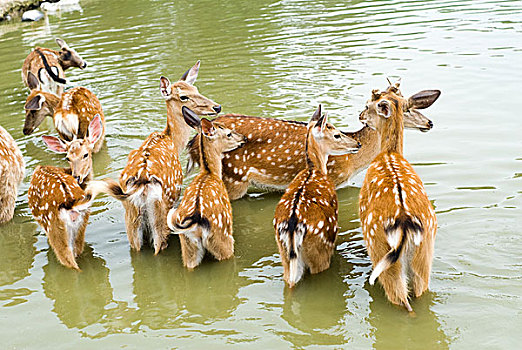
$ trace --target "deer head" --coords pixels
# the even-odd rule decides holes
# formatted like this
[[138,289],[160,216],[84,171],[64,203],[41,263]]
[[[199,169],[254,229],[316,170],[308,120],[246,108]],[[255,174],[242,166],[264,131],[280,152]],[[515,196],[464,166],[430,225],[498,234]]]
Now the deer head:
[[162,76],[160,79],[160,92],[169,105],[184,106],[191,109],[194,112],[199,115],[215,115],[221,111],[221,106],[200,94],[197,88],[193,85],[197,78],[201,61],[197,61],[195,65],[182,75],[181,79],[173,84],[172,85],[168,78]]
[[248,140],[245,136],[225,127],[223,124],[217,122],[213,122],[205,118],[201,119],[191,110],[187,107],[183,106],[182,111],[185,122],[191,127],[201,132],[208,149],[208,145],[217,152],[222,154],[222,153],[231,151],[243,145]]
[[314,113],[308,124],[308,129],[311,134],[325,155],[342,155],[357,152],[361,146],[359,142],[348,136],[343,133],[327,121],[328,117],[327,112],[322,115],[322,107],[320,104]]
[[54,114],[54,110],[60,101],[59,97],[53,94],[42,91],[37,77],[33,73],[29,72],[27,78],[29,87],[31,91],[30,95],[26,98],[26,103],[24,107],[26,116],[25,117],[23,132],[26,135],[30,135],[42,122],[46,116],[51,116]]
[[[402,102],[404,128],[415,129],[425,132],[429,131],[433,126],[433,122],[417,110],[427,108],[433,104],[437,100],[440,95],[440,90],[423,90],[413,95],[406,99],[404,99],[400,90],[400,80],[392,84],[388,78],[389,85],[385,92],[392,92],[401,97],[401,104]],[[372,100],[379,99],[381,94],[385,93],[377,89],[372,91]],[[362,120],[366,119],[367,108],[360,115],[360,119]]]
[[61,65],[64,70],[71,67],[77,67],[83,69],[87,67],[87,62],[82,59],[82,58],[74,49],[70,48],[64,40],[57,38],[56,43],[60,46],[59,57],[59,61]]
[[95,144],[101,136],[103,130],[100,116],[97,114],[91,121],[88,128],[88,136],[83,139],[75,139],[72,141],[63,141],[56,137],[50,136],[42,136],[43,140],[46,144],[48,148],[57,153],[66,153],[66,159],[69,163],[73,177],[77,180],[79,184],[83,184],[86,179],[90,179],[92,172],[92,151]]

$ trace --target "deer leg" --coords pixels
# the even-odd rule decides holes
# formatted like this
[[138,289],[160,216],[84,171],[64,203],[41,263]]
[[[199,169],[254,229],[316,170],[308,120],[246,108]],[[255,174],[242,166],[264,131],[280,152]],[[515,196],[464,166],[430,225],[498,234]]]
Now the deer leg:
[[229,196],[230,201],[234,200],[239,199],[245,195],[247,191],[249,186],[249,182],[247,181],[237,181],[232,178],[228,177],[224,174],[223,175],[223,180]]
[[7,188],[1,189],[5,192],[0,195],[0,224],[8,221],[12,219],[14,214],[16,197],[16,187],[13,189]]
[[[234,253],[234,239],[231,235],[229,236],[225,235],[223,232],[219,231],[217,232],[212,232],[209,236],[205,243],[205,248],[219,261],[231,258]],[[231,226],[227,232],[232,232]]]
[[205,251],[203,247],[201,236],[200,228],[198,227],[191,232],[179,234],[180,242],[181,246],[182,256],[184,266],[190,269],[193,269],[198,266],[201,262],[204,256]]
[[74,256],[77,257],[83,252],[85,239],[85,233],[90,213],[89,214],[88,212],[84,214],[82,223],[81,224],[78,228],[78,233],[77,231],[76,236],[74,244]]
[[139,209],[131,203],[127,201],[123,201],[123,205],[125,209],[125,221],[127,234],[128,238],[131,248],[140,251],[143,243],[143,233],[139,229],[141,225],[141,219]]
[[310,239],[314,239],[314,242],[306,242],[303,245],[303,258],[306,264],[309,268],[311,274],[319,273],[329,268],[331,261],[331,257],[333,254],[333,250],[334,248],[323,243],[318,236],[311,236]]
[[75,260],[74,254],[68,244],[68,233],[66,229],[65,225],[62,221],[58,220],[53,220],[47,233],[49,243],[55,254],[60,263],[65,266],[73,269],[80,270]]
[[151,222],[154,249],[156,255],[162,250],[166,248],[168,244],[167,242],[169,231],[166,220],[167,216],[167,212],[165,203],[161,201],[155,201],[153,204],[153,215],[149,215],[149,219]]
[[415,297],[419,297],[428,289],[433,255],[433,244],[427,239],[422,242],[420,247],[418,247],[415,253],[411,262],[412,280],[412,287],[413,293]]
[[397,305],[403,306],[410,312],[412,312],[412,309],[409,303],[408,298],[408,290],[406,278],[402,274],[401,270],[402,268],[401,263],[399,260],[379,275],[378,279],[385,291],[385,293],[389,301]]

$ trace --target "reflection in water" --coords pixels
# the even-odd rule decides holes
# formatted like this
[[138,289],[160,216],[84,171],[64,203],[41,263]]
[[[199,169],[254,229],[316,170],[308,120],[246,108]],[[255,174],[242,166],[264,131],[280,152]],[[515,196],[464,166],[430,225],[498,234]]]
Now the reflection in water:
[[384,350],[420,348],[433,350],[440,349],[449,349],[449,340],[444,332],[436,314],[430,308],[437,303],[437,296],[432,292],[426,292],[420,298],[414,299],[411,304],[416,316],[409,316],[407,312],[403,309],[390,304],[385,297],[384,292],[381,286],[377,284],[373,286],[365,285],[371,296],[369,322],[373,329],[372,331],[375,342],[372,347],[377,350],[380,349]]
[[61,321],[69,328],[83,329],[88,326],[101,321],[105,313],[105,307],[112,301],[112,288],[109,282],[109,270],[105,265],[105,261],[98,257],[93,256],[93,249],[87,244],[83,253],[77,260],[82,269],[81,273],[64,267],[57,260],[51,248],[47,251],[48,264],[44,266],[43,290],[46,296],[54,302],[53,310]]
[[17,216],[18,208],[12,221],[0,226],[0,286],[9,285],[14,283],[28,276],[30,272],[29,271],[33,264],[36,253],[35,244],[37,240],[35,233],[37,225],[33,223],[22,224],[23,218]]
[[240,299],[237,295],[242,278],[238,278],[235,259],[218,262],[207,255],[200,266],[191,272],[182,266],[178,237],[172,236],[169,243],[169,249],[156,256],[148,248],[140,252],[131,251],[131,263],[134,270],[133,283],[134,287],[135,301],[138,305],[138,317],[142,326],[146,326],[152,329],[166,329],[179,326],[186,322],[204,323],[218,319],[224,319],[230,316],[240,303]]

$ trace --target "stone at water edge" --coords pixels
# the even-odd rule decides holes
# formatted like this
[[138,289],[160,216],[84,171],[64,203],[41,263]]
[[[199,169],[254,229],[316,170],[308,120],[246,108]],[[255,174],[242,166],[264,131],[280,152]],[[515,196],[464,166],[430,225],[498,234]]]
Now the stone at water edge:
[[37,21],[43,18],[44,16],[44,15],[41,11],[37,10],[31,10],[24,12],[22,16],[22,21]]

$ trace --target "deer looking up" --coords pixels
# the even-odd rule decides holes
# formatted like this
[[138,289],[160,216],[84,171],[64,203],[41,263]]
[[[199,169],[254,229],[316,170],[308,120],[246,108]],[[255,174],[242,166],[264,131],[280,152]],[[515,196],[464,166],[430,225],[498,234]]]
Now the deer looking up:
[[225,127],[217,122],[212,122],[204,118],[200,120],[197,115],[187,107],[183,107],[183,115],[187,124],[196,129],[201,134],[200,141],[201,156],[200,161],[202,165],[200,172],[185,191],[183,198],[178,208],[169,210],[167,222],[171,230],[180,235],[182,258],[185,266],[192,269],[199,265],[206,251],[210,252],[216,259],[223,260],[232,257],[234,252],[234,241],[232,229],[232,209],[228,195],[222,179],[222,153],[240,147],[245,141],[245,137]]
[[149,240],[156,254],[167,246],[167,238],[170,233],[166,221],[168,210],[173,207],[180,194],[182,181],[182,171],[178,154],[187,144],[191,129],[184,121],[181,109],[184,105],[199,115],[215,115],[221,111],[221,106],[200,94],[194,84],[198,74],[200,63],[199,61],[184,74],[181,79],[173,84],[165,77],[160,77],[160,91],[167,103],[167,125],[164,131],[151,133],[139,148],[130,152],[127,164],[120,176],[120,185],[123,192],[129,194],[128,200],[124,200],[126,229],[129,241],[132,248],[139,251],[143,244],[144,240]]
[[321,105],[309,121],[305,144],[305,157],[306,167],[298,173],[282,197],[275,210],[274,224],[276,240],[279,250],[284,270],[284,279],[291,289],[301,278],[306,267],[313,274],[326,270],[330,265],[330,260],[333,253],[338,229],[337,222],[338,207],[336,191],[334,185],[328,177],[326,164],[328,155],[338,155],[357,152],[360,147],[359,142],[344,134],[327,122],[327,114],[321,115]]
[[96,195],[101,192],[108,192],[108,183],[103,181],[90,181],[92,177],[92,150],[102,131],[101,119],[97,115],[89,125],[89,136],[85,139],[79,139],[69,142],[64,142],[53,136],[43,136],[43,140],[52,151],[59,153],[66,153],[66,159],[71,167],[65,168],[50,166],[37,166],[32,176],[28,194],[28,204],[34,217],[47,235],[49,243],[61,264],[67,267],[79,270],[77,263],[75,258],[83,252],[85,232],[90,212],[89,208]]
[[42,91],[54,94],[60,96],[63,91],[62,85],[66,83],[64,71],[71,67],[78,67],[81,69],[87,68],[87,62],[81,58],[75,50],[69,47],[64,40],[57,38],[56,42],[60,47],[60,51],[44,48],[36,47],[27,57],[24,61],[22,68],[22,79],[25,85],[31,89],[35,88],[27,81],[31,72],[38,80],[42,87]]
[[22,154],[15,141],[12,137],[4,128],[0,126],[0,224],[7,222],[13,218],[18,187],[24,176],[25,168],[25,163]]
[[[403,305],[409,312],[413,311],[408,300],[410,283],[414,297],[420,296],[428,287],[434,248],[434,242],[437,226],[435,213],[426,193],[421,180],[412,167],[403,156],[403,119],[404,99],[398,94],[399,82],[382,92],[374,90],[371,98],[367,103],[365,113],[361,115],[360,120],[380,134],[381,152],[370,165],[360,192],[359,207],[359,214],[366,247],[374,268],[370,278],[370,285],[378,278],[384,289],[388,299],[394,304]],[[426,100],[421,96],[410,98],[407,103],[413,107],[425,105]]]
[[[302,122],[247,116],[236,114],[229,114],[218,117],[214,120],[246,136],[249,141],[240,148],[226,153],[223,162],[223,179],[231,200],[241,198],[246,192],[250,184],[263,188],[279,190],[284,190],[300,171],[306,167],[304,146],[307,133],[307,124]],[[366,126],[355,132],[349,132],[343,133],[357,140],[363,145],[357,154],[350,154],[329,157],[327,165],[329,177],[337,188],[347,184],[351,177],[368,166],[379,152],[380,143],[378,133]],[[405,116],[404,121],[405,127],[426,131],[432,128],[432,122],[408,104],[409,99],[404,101]],[[412,96],[424,96],[425,103],[416,108],[427,108],[435,101],[441,92],[437,90],[426,90]],[[198,134],[188,145],[190,154],[189,169],[199,161]]]
[[26,114],[23,132],[26,136],[30,134],[42,123],[46,116],[52,116],[55,127],[61,139],[65,141],[71,141],[76,138],[82,139],[88,136],[88,127],[90,123],[96,115],[100,115],[102,126],[102,132],[93,150],[94,154],[99,151],[103,144],[105,132],[105,119],[102,107],[96,95],[89,90],[83,87],[75,87],[65,92],[59,97],[54,94],[42,91],[37,79],[30,71],[28,75],[29,86],[34,87],[26,100],[25,108]]

